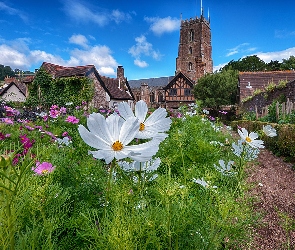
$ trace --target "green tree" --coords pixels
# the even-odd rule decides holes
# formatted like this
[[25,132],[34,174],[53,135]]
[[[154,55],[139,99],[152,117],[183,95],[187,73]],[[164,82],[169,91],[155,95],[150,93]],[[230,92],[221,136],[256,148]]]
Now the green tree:
[[5,77],[7,76],[11,77],[15,76],[15,74],[13,70],[12,70],[10,66],[5,66],[1,64],[0,65],[0,79],[1,81],[4,80]]
[[273,61],[272,59],[270,62],[266,64],[266,67],[268,71],[277,71],[281,70],[281,63],[277,60]]
[[284,70],[295,70],[295,56],[290,56],[289,59],[283,59],[281,65],[281,69]]
[[237,88],[238,78],[238,70],[222,70],[222,71],[211,74],[206,75],[198,80],[198,83],[194,87],[194,94],[195,98],[202,101],[204,106],[212,109],[217,110],[223,105],[231,105],[236,103]]
[[251,55],[253,56],[248,56],[238,60],[238,61],[231,60],[233,61],[231,61],[226,65],[221,69],[223,70],[227,70],[231,69],[233,70],[237,70],[241,72],[250,72],[265,71],[267,68],[267,64],[256,55]]

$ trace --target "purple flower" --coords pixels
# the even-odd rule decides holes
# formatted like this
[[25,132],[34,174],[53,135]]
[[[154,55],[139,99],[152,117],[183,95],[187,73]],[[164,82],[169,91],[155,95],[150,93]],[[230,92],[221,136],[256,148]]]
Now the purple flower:
[[48,115],[52,118],[56,118],[60,115],[60,111],[52,109],[51,111],[50,109],[50,115]]
[[66,114],[67,110],[65,107],[61,107],[60,110],[61,115],[62,114]]
[[70,123],[75,124],[79,123],[79,119],[74,116],[68,116],[65,121]]
[[14,123],[12,119],[8,118],[2,118],[2,121],[7,124],[13,125]]
[[48,173],[51,173],[55,168],[51,163],[47,162],[43,162],[43,163],[38,162],[37,161],[35,169],[33,166],[32,170],[38,175],[44,175]]
[[63,137],[68,136],[68,131],[67,133],[66,131],[62,133],[62,135]]
[[25,128],[29,130],[30,131],[34,130],[36,128],[31,127],[27,125],[25,125]]

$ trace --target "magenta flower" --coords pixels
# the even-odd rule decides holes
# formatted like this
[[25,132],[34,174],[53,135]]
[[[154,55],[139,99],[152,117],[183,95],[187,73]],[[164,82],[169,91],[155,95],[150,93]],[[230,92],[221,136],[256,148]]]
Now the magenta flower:
[[32,131],[36,128],[30,127],[32,126],[25,125],[25,128],[30,131]]
[[62,114],[66,114],[67,110],[65,107],[61,107],[60,110],[61,115]]
[[2,121],[7,124],[13,125],[14,123],[12,119],[8,118],[2,118]]
[[70,123],[75,124],[79,123],[79,119],[74,116],[68,116],[65,121]]
[[43,163],[38,162],[37,161],[35,169],[33,166],[32,170],[38,175],[44,175],[48,173],[51,173],[55,168],[51,163],[47,162],[43,162]]
[[68,132],[66,131],[62,133],[62,135],[63,137],[68,136]]
[[48,115],[52,118],[56,118],[60,115],[60,111],[59,110],[51,109],[50,111],[50,115]]

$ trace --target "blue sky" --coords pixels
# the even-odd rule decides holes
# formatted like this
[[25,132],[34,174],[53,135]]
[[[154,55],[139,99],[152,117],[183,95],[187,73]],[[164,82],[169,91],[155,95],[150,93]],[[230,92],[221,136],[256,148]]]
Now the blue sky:
[[116,67],[121,64],[125,70],[125,76],[130,80],[174,75],[178,50],[180,18],[185,19],[200,17],[202,4],[204,15],[207,19],[209,12],[212,35],[212,57],[215,70],[229,62],[250,55],[257,55],[264,61],[288,59],[291,55],[295,55],[295,0],[276,1],[272,0],[167,0],[134,1],[104,0],[62,0],[40,1],[18,0],[0,0],[0,64],[9,65],[13,69],[32,70],[39,68],[44,61],[66,66],[73,66],[93,64],[101,75],[112,77],[116,77]]

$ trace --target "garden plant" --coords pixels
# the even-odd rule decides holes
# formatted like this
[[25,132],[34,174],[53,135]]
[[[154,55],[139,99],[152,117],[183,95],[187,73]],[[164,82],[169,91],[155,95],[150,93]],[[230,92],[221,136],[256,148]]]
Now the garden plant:
[[[120,103],[117,110],[102,109],[96,110],[88,110],[84,101],[77,107],[70,103],[64,106],[52,105],[49,110],[34,112],[26,117],[19,111],[3,102],[1,106],[0,141],[0,249],[7,249],[129,249],[240,249],[251,241],[249,234],[257,216],[252,214],[250,201],[246,196],[245,171],[248,162],[256,159],[263,144],[256,132],[249,132],[243,128],[238,128],[239,138],[233,137],[231,128],[216,122],[196,104],[182,107],[177,114],[169,112],[162,107],[150,112],[143,100],[136,103],[134,112],[126,103]],[[271,127],[267,127],[264,132],[272,137],[276,135]]]

